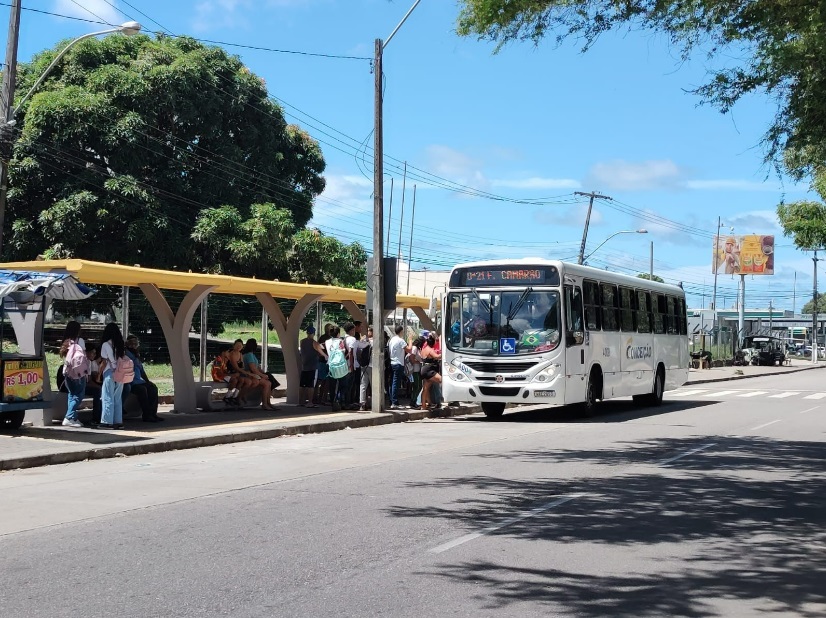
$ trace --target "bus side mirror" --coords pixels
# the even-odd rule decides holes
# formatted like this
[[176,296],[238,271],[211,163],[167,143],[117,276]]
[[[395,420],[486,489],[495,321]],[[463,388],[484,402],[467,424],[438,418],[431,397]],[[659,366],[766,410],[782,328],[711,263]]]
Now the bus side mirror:
[[566,345],[569,347],[575,345],[581,345],[584,340],[584,336],[583,332],[579,331],[572,332],[568,331],[566,334]]

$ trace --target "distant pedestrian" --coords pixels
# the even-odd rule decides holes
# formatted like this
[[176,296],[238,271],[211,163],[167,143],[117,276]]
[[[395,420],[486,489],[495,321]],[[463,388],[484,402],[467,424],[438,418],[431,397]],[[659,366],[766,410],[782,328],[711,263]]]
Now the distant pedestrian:
[[324,327],[324,333],[319,337],[318,343],[325,351],[324,357],[320,356],[316,381],[314,403],[321,405],[327,405],[329,397],[329,369],[325,346],[326,342],[330,337],[334,325],[330,323],[326,323]]
[[68,393],[67,411],[61,425],[76,428],[83,427],[83,424],[79,421],[77,413],[86,391],[87,380],[91,370],[90,362],[86,355],[84,340],[80,337],[81,327],[77,321],[70,321],[66,326],[63,343],[60,350],[60,355],[63,359],[63,375],[65,388]]
[[399,400],[400,393],[405,376],[404,371],[405,358],[410,349],[404,339],[400,336],[404,330],[403,326],[397,325],[394,330],[395,334],[388,342],[388,355],[390,359],[390,367],[392,375],[392,379],[390,389],[390,406],[397,409],[401,407]]
[[123,428],[122,394],[124,383],[131,380],[134,375],[134,368],[125,351],[125,344],[121,332],[116,323],[110,323],[105,326],[101,340],[101,369],[103,376],[101,397],[102,401],[102,411],[100,427],[119,429]]
[[356,352],[361,369],[359,397],[359,405],[361,411],[367,411],[369,407],[370,395],[372,384],[372,366],[373,327],[367,328],[367,337],[356,344]]
[[[134,335],[129,335],[125,343],[126,347],[126,355],[132,360],[134,368],[134,377],[131,383],[124,386],[124,394],[127,389],[136,396],[142,411],[142,421],[147,422],[161,422],[165,420],[158,415],[159,400],[158,395],[158,387],[148,378],[139,355],[139,349],[140,343],[138,337]],[[125,404],[126,396],[122,399]]]
[[300,350],[301,370],[299,387],[301,391],[300,402],[310,408],[314,408],[318,406],[314,403],[314,391],[316,375],[321,357],[327,359],[326,352],[318,342],[314,340],[315,328],[310,325],[306,330],[306,337],[300,341]]
[[329,369],[328,385],[329,397],[333,412],[341,409],[341,401],[340,384],[341,378],[347,375],[347,369],[346,350],[344,340],[340,338],[340,327],[334,326],[330,333],[330,337],[325,343],[325,351],[327,352]]

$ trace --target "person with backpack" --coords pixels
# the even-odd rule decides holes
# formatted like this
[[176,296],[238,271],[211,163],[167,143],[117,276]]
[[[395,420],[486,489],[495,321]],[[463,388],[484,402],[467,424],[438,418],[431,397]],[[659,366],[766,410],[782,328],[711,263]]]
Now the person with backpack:
[[120,329],[116,323],[108,323],[104,329],[101,339],[101,372],[103,376],[101,397],[102,401],[102,410],[101,421],[98,427],[108,429],[123,429],[123,416],[122,395],[124,384],[131,383],[134,377],[134,365],[126,354],[125,345]]
[[362,411],[367,411],[372,385],[372,357],[373,335],[373,328],[369,327],[367,331],[367,337],[356,344],[356,354],[358,362],[361,368],[361,372],[359,398],[359,409]]
[[331,406],[333,411],[337,411],[341,409],[340,399],[344,393],[340,393],[341,379],[346,377],[349,372],[349,366],[346,354],[345,342],[340,337],[341,329],[335,325],[330,333],[330,337],[325,343],[325,347],[328,357],[329,386],[328,387]]
[[319,366],[319,362],[322,358],[326,361],[327,356],[323,347],[314,339],[315,329],[311,324],[306,330],[306,337],[299,342],[301,369],[299,386],[301,391],[300,398],[300,403],[304,404],[307,408],[314,408],[318,406],[314,401],[314,391],[316,375]]
[[60,350],[60,355],[63,359],[63,375],[65,388],[68,393],[68,402],[66,414],[62,422],[63,426],[79,428],[84,426],[78,419],[78,410],[86,391],[87,378],[90,374],[90,363],[86,355],[85,344],[80,336],[81,326],[77,321],[70,321],[66,326],[63,343]]

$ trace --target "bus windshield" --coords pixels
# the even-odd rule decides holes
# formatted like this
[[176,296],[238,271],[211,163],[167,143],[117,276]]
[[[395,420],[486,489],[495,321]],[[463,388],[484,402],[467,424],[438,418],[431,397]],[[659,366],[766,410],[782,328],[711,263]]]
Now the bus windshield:
[[522,355],[549,351],[556,348],[560,341],[560,320],[559,293],[554,291],[535,291],[531,288],[503,291],[472,291],[457,293],[449,293],[447,301],[447,345],[453,351],[493,356]]

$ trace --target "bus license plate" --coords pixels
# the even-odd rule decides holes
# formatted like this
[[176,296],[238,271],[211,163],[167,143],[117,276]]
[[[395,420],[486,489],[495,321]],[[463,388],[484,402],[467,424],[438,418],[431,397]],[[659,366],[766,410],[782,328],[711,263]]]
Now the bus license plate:
[[533,392],[535,397],[540,397],[540,398],[544,397],[548,398],[555,397],[556,394],[554,390],[538,390]]

